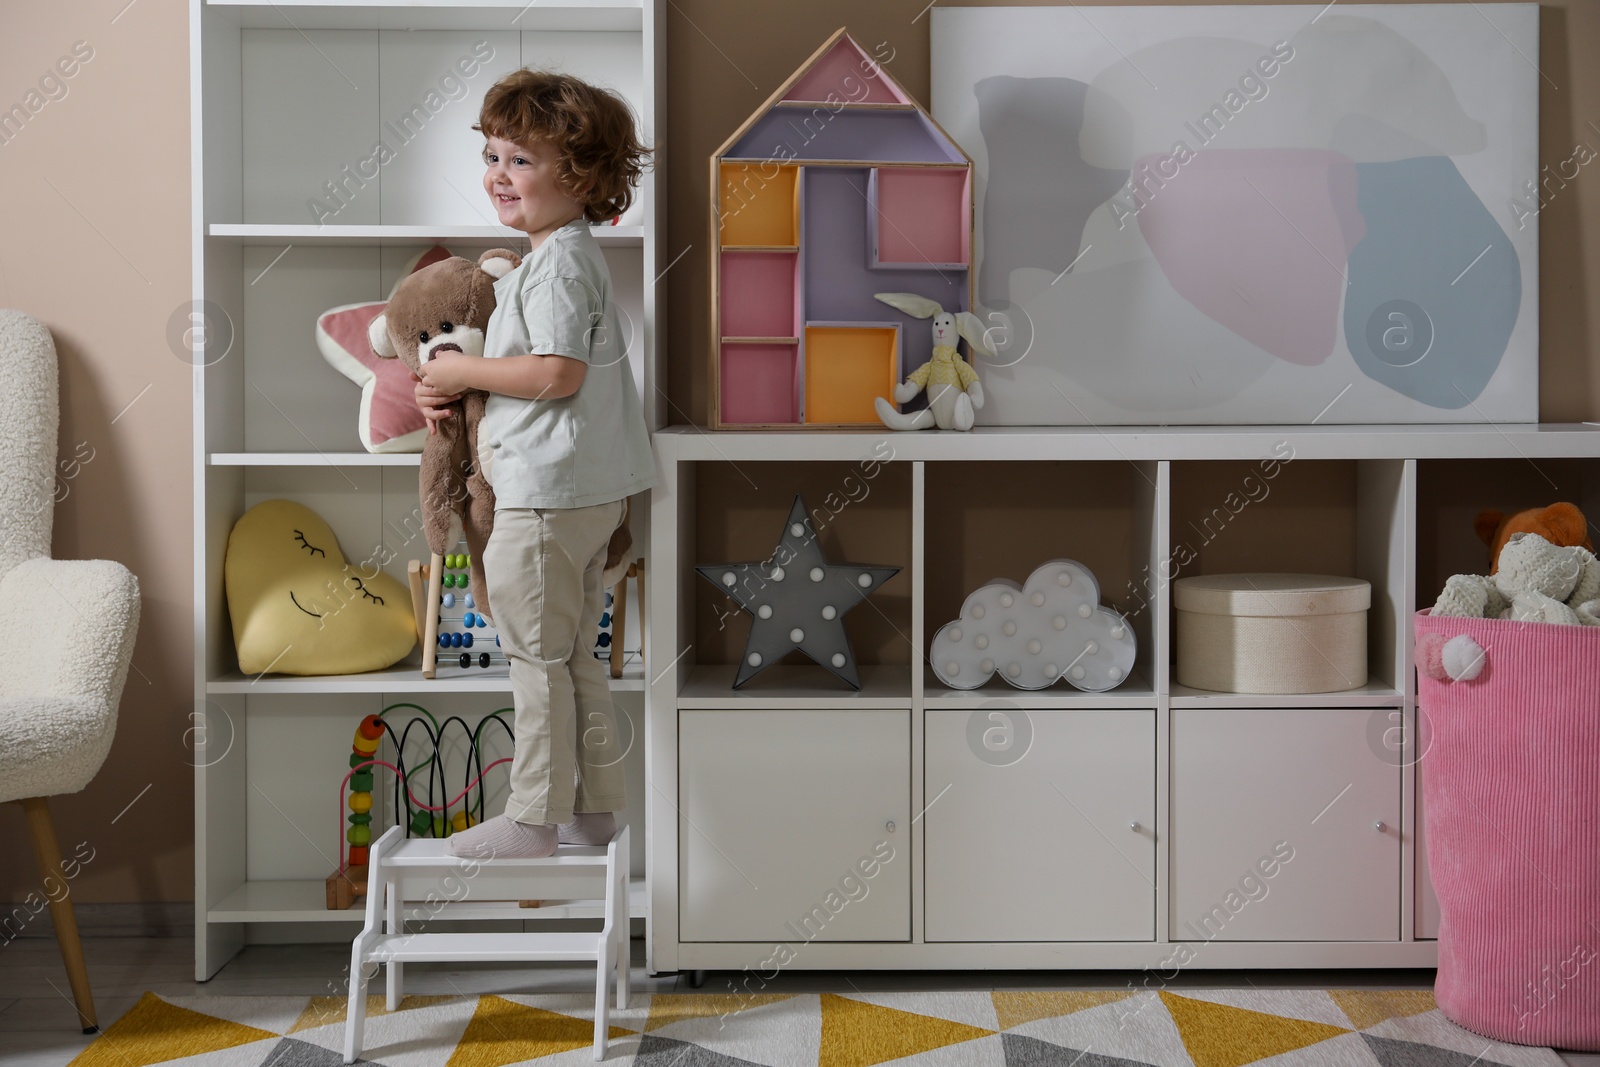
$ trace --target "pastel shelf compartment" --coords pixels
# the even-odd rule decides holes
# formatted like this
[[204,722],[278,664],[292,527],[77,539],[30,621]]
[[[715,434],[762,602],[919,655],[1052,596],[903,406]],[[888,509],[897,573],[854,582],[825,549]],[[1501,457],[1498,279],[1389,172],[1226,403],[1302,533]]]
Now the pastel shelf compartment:
[[805,74],[789,88],[781,100],[786,104],[817,102],[841,102],[847,104],[866,104],[914,106],[897,85],[882,77],[878,63],[863,51],[848,36],[840,36],[831,46],[824,44],[824,54],[813,60]]
[[725,250],[721,253],[720,328],[722,338],[797,338],[797,308],[798,252]]
[[720,197],[718,204],[720,215],[720,243],[723,248],[744,247],[755,249],[794,248],[798,245],[799,221],[799,166],[775,165],[769,160],[765,162],[722,162],[719,167]]
[[826,107],[820,105],[804,112],[792,107],[776,107],[757,118],[727,152],[724,159],[756,161],[775,159],[830,162],[929,162],[962,163],[968,162],[926,115],[917,109]]
[[970,262],[971,176],[970,167],[929,167],[875,168],[870,171],[868,189],[868,231],[869,265],[874,268],[897,267],[950,270],[965,269]]
[[[900,320],[899,313],[873,297],[876,292],[912,292],[936,301],[949,311],[970,310],[969,272],[964,266],[932,271],[925,265],[897,265],[874,268],[871,264],[867,202],[871,167],[808,167],[803,184],[801,284],[804,295],[804,311],[806,320],[861,321]],[[930,339],[928,321],[904,318],[908,339]],[[911,366],[917,366],[929,356],[925,345],[907,357]]]
[[1023,586],[1038,567],[1053,559],[1073,559],[1093,574],[1099,589],[1098,603],[1121,614],[1135,636],[1136,656],[1124,681],[1101,692],[1086,692],[1063,679],[1036,691],[1016,688],[997,674],[972,690],[946,686],[923,659],[923,687],[928,708],[979,708],[1000,701],[1015,707],[1156,707],[1156,602],[1145,584],[1159,563],[1158,513],[1162,475],[1155,462],[1017,460],[999,464],[951,460],[925,463],[923,652],[931,657],[933,639],[943,626],[961,617],[969,595],[1001,578]]
[[[856,460],[707,460],[679,465],[678,492],[683,508],[683,532],[676,540],[678,601],[686,610],[683,647],[693,647],[676,666],[680,705],[697,707],[760,706],[812,708],[831,706],[910,706],[912,664],[921,662],[910,642],[912,590],[912,463],[873,459],[869,448]],[[799,651],[792,651],[734,691],[731,686],[749,634],[750,615],[695,571],[698,565],[770,559],[797,494],[803,496],[815,534],[827,561],[898,566],[902,569],[843,617],[863,687],[857,692]]]
[[798,339],[752,339],[722,342],[720,358],[721,376],[721,419],[723,423],[755,425],[793,425],[800,421]]
[[893,404],[893,391],[898,379],[900,342],[898,324],[881,322],[808,322],[805,327],[803,421],[808,424],[881,426],[873,401],[880,396]]

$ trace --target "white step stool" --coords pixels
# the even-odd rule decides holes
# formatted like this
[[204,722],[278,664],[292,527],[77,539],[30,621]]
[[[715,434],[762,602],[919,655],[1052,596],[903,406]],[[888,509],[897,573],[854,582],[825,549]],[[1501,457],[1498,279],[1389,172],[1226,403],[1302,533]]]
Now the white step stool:
[[[392,827],[370,846],[365,926],[353,941],[349,985],[349,1002],[343,1062],[352,1065],[362,1052],[366,999],[365,963],[387,964],[387,1008],[396,1011],[401,1001],[404,961],[595,961],[597,965],[594,1046],[596,1061],[605,1058],[608,1036],[608,984],[615,971],[617,1009],[627,1008],[629,985],[628,827],[623,825],[606,846],[561,845],[552,856],[534,859],[470,859],[451,856],[448,840],[403,838],[401,826]],[[425,901],[431,894],[438,901],[518,899],[604,899],[604,926],[599,932],[405,933],[404,901]],[[428,918],[450,919],[450,906],[446,904]],[[538,915],[513,915],[511,908],[506,916],[534,920]]]

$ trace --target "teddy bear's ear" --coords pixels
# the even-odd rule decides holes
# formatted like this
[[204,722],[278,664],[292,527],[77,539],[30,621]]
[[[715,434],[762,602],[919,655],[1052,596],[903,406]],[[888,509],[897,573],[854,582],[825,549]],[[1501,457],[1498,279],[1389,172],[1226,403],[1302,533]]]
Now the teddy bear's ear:
[[1591,548],[1587,532],[1587,521],[1581,511],[1573,504],[1566,502],[1558,502],[1544,509],[1539,515],[1539,519],[1551,532],[1550,540],[1555,543],[1569,546],[1578,545]]
[[1477,535],[1484,544],[1492,547],[1504,518],[1504,513],[1496,509],[1487,509],[1480,512],[1474,520],[1474,528]]
[[520,265],[522,260],[520,255],[510,249],[491,249],[482,254],[478,261],[478,266],[483,270],[497,279],[502,278]]
[[374,351],[379,357],[392,359],[397,357],[397,353],[391,342],[387,332],[386,315],[380,314],[369,323],[368,332],[369,343]]

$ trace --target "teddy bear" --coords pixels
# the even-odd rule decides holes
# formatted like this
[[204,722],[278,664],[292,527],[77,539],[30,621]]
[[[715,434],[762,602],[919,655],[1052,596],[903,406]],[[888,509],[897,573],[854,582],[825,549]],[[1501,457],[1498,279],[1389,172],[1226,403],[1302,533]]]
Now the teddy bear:
[[[455,255],[411,273],[398,284],[385,309],[369,326],[368,339],[378,357],[401,359],[414,375],[420,376],[422,366],[438,352],[451,351],[482,357],[485,332],[496,304],[494,283],[521,264],[521,256],[509,249],[489,249],[475,262]],[[493,617],[481,561],[493,525],[494,497],[492,487],[476,463],[478,429],[488,395],[480,390],[469,390],[453,405],[455,416],[437,421],[437,432],[428,434],[421,454],[419,483],[424,531],[431,553],[442,556],[449,549],[452,518],[458,515],[469,550],[471,591],[478,609]]]
[[1600,625],[1600,562],[1593,552],[1579,545],[1557,545],[1540,535],[1521,531],[1512,533],[1499,552],[1497,571],[1492,576],[1454,575],[1447,582],[1431,613],[1442,616],[1493,618],[1577,625]]
[[[521,264],[521,256],[509,249],[489,249],[475,262],[455,255],[414,271],[398,284],[383,313],[372,321],[367,336],[373,350],[381,358],[399,358],[416,376],[437,351],[456,351],[472,356],[483,356],[485,332],[496,305],[495,283]],[[478,462],[478,433],[488,394],[481,390],[468,390],[452,406],[456,415],[436,422],[437,432],[428,435],[421,455],[419,483],[425,533],[431,553],[442,556],[450,546],[451,518],[458,515],[469,551],[470,588],[476,608],[492,620],[493,614],[482,566],[483,552],[492,531],[495,501],[492,484]],[[604,580],[609,588],[625,573],[632,542],[626,500],[621,519],[609,542]]]
[[1572,503],[1558,502],[1547,507],[1528,509],[1508,516],[1496,509],[1487,509],[1479,513],[1473,523],[1478,536],[1490,549],[1490,575],[1497,573],[1501,549],[1513,535],[1520,532],[1533,533],[1558,546],[1580,546],[1591,551],[1594,547],[1588,536],[1588,523],[1582,512]]

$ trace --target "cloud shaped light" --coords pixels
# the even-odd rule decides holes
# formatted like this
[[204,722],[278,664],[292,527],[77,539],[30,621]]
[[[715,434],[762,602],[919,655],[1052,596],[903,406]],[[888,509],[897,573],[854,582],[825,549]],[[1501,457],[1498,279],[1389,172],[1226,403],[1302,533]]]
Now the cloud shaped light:
[[1136,657],[1136,637],[1126,619],[1114,610],[1100,606],[1098,581],[1088,569],[1072,559],[1055,559],[1038,566],[1023,587],[1008,579],[997,579],[972,592],[965,600],[959,618],[938,628],[928,654],[936,676],[951,689],[976,689],[996,674],[1018,689],[1044,689],[1063,677],[1079,690],[1098,692],[1114,688],[1128,678]]

